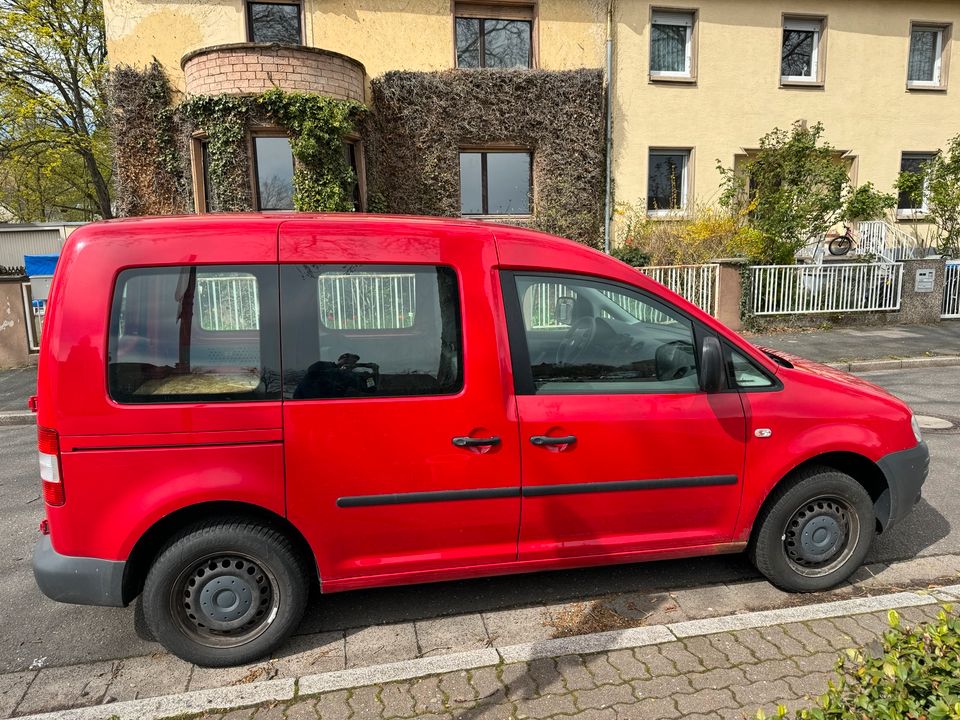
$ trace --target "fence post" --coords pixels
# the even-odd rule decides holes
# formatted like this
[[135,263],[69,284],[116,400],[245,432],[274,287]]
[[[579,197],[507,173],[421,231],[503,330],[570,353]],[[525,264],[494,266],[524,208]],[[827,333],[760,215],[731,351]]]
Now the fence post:
[[712,260],[711,262],[718,265],[718,272],[716,306],[716,318],[722,323],[731,329],[736,331],[741,329],[742,325],[741,316],[741,301],[742,289],[741,269],[749,263],[745,259],[733,258]]
[[892,316],[891,320],[901,323],[916,324],[940,322],[942,309],[946,271],[946,260],[941,257],[902,261],[904,266],[900,310]]

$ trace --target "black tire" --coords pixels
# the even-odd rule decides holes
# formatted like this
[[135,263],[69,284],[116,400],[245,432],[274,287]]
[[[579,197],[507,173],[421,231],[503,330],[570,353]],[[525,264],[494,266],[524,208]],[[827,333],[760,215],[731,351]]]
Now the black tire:
[[191,526],[172,538],[157,556],[146,578],[143,594],[144,617],[151,632],[162,645],[181,659],[206,667],[222,667],[248,663],[267,655],[284,642],[301,621],[307,603],[309,588],[307,564],[288,539],[274,528],[241,519],[225,519]]
[[845,236],[841,236],[830,240],[828,247],[829,253],[833,256],[843,256],[849,253],[852,248],[852,243],[851,239]]
[[784,590],[794,592],[813,592],[826,590],[844,581],[862,564],[875,535],[875,515],[871,498],[865,489],[850,476],[828,467],[813,467],[801,471],[775,489],[757,519],[748,553],[753,564],[771,583]]

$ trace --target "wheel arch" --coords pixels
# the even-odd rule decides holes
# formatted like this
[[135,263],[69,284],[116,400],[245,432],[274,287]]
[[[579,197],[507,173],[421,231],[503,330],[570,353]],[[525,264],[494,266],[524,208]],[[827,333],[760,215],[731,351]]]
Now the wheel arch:
[[225,517],[242,518],[272,526],[289,538],[296,549],[315,570],[311,583],[319,587],[321,582],[315,556],[304,536],[288,519],[258,505],[234,501],[211,501],[186,506],[161,518],[146,530],[137,541],[129,555],[124,571],[122,590],[122,603],[127,605],[141,593],[150,565],[168,540],[181,530],[197,522]]
[[889,487],[888,480],[879,466],[867,457],[858,453],[849,451],[832,451],[813,456],[793,467],[769,488],[752,521],[749,536],[752,543],[757,529],[756,519],[761,516],[772,501],[775,491],[799,473],[812,467],[827,467],[848,475],[864,487],[873,502],[878,534],[889,520],[890,508]]

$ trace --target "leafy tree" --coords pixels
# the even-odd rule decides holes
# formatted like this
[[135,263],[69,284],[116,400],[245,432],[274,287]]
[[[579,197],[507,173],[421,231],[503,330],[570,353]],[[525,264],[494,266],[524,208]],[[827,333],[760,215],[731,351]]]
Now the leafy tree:
[[876,220],[883,219],[888,211],[896,205],[897,199],[895,195],[881,192],[876,190],[872,182],[868,182],[852,190],[846,198],[842,212],[842,219],[849,222]]
[[926,207],[926,211],[917,215],[916,219],[932,223],[938,233],[937,248],[940,253],[956,257],[960,256],[960,135],[955,135],[948,143],[946,151],[939,153],[920,166],[919,172],[904,172],[900,174],[896,186],[898,191],[907,194],[914,208]]
[[57,217],[72,219],[112,216],[109,137],[106,120],[106,96],[105,31],[100,0],[0,0],[0,204],[11,216],[25,221]]
[[725,168],[718,164],[718,169],[723,175],[720,204],[736,215],[748,212],[748,225],[759,234],[760,242],[753,244],[756,262],[793,264],[796,251],[806,245],[811,238],[825,232],[842,218],[850,183],[846,169],[834,148],[820,139],[825,131],[821,123],[808,127],[798,120],[789,131],[777,128],[761,138],[759,150],[752,154],[740,168]]

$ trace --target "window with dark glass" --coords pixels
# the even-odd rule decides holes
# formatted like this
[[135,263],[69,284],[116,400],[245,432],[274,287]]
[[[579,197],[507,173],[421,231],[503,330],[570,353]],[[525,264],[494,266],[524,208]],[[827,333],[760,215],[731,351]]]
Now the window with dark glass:
[[293,177],[294,163],[289,139],[285,137],[254,137],[256,186],[257,190],[258,210],[293,210]]
[[281,270],[284,381],[283,396],[292,399],[434,395],[456,393],[462,386],[461,318],[456,274],[451,268],[426,266],[338,265],[284,265]]
[[466,215],[528,215],[531,211],[532,181],[531,154],[527,152],[503,152],[465,151],[460,153],[461,214]]
[[521,308],[529,362],[535,392],[539,394],[600,394],[698,392],[699,384],[692,321],[666,305],[629,288],[575,276],[561,277],[516,276],[516,288]]
[[233,266],[192,266],[126,269],[120,273],[114,293],[110,325],[108,375],[111,398],[122,403],[161,403],[166,402],[263,400],[280,398],[278,313],[276,268],[271,266],[241,265]]
[[200,141],[201,178],[203,205],[203,212],[219,212],[219,206],[216,193],[211,183],[210,174],[209,142],[205,139]]
[[344,153],[344,159],[353,172],[353,176],[350,189],[349,189],[352,200],[354,211],[358,212],[362,210],[362,196],[359,178],[360,169],[358,163],[358,150],[356,142],[346,142],[343,147]]
[[667,213],[685,209],[687,198],[689,151],[681,150],[654,150],[649,153],[647,210],[649,214]]
[[[898,196],[897,215],[901,217],[908,217],[927,212],[927,188],[924,186],[921,197],[917,197],[908,192],[900,192]],[[923,165],[933,159],[934,153],[904,153],[901,158],[900,173],[921,174]]]
[[502,19],[471,17],[455,17],[455,26],[457,61],[457,68],[515,68],[532,66],[531,40],[532,24],[531,20]]
[[301,19],[301,5],[297,3],[247,2],[247,9],[249,38],[251,42],[288,44],[297,45],[302,44]]
[[799,18],[786,18],[784,22],[781,59],[781,80],[788,82],[816,82],[820,77],[820,51],[823,21],[819,19]]

